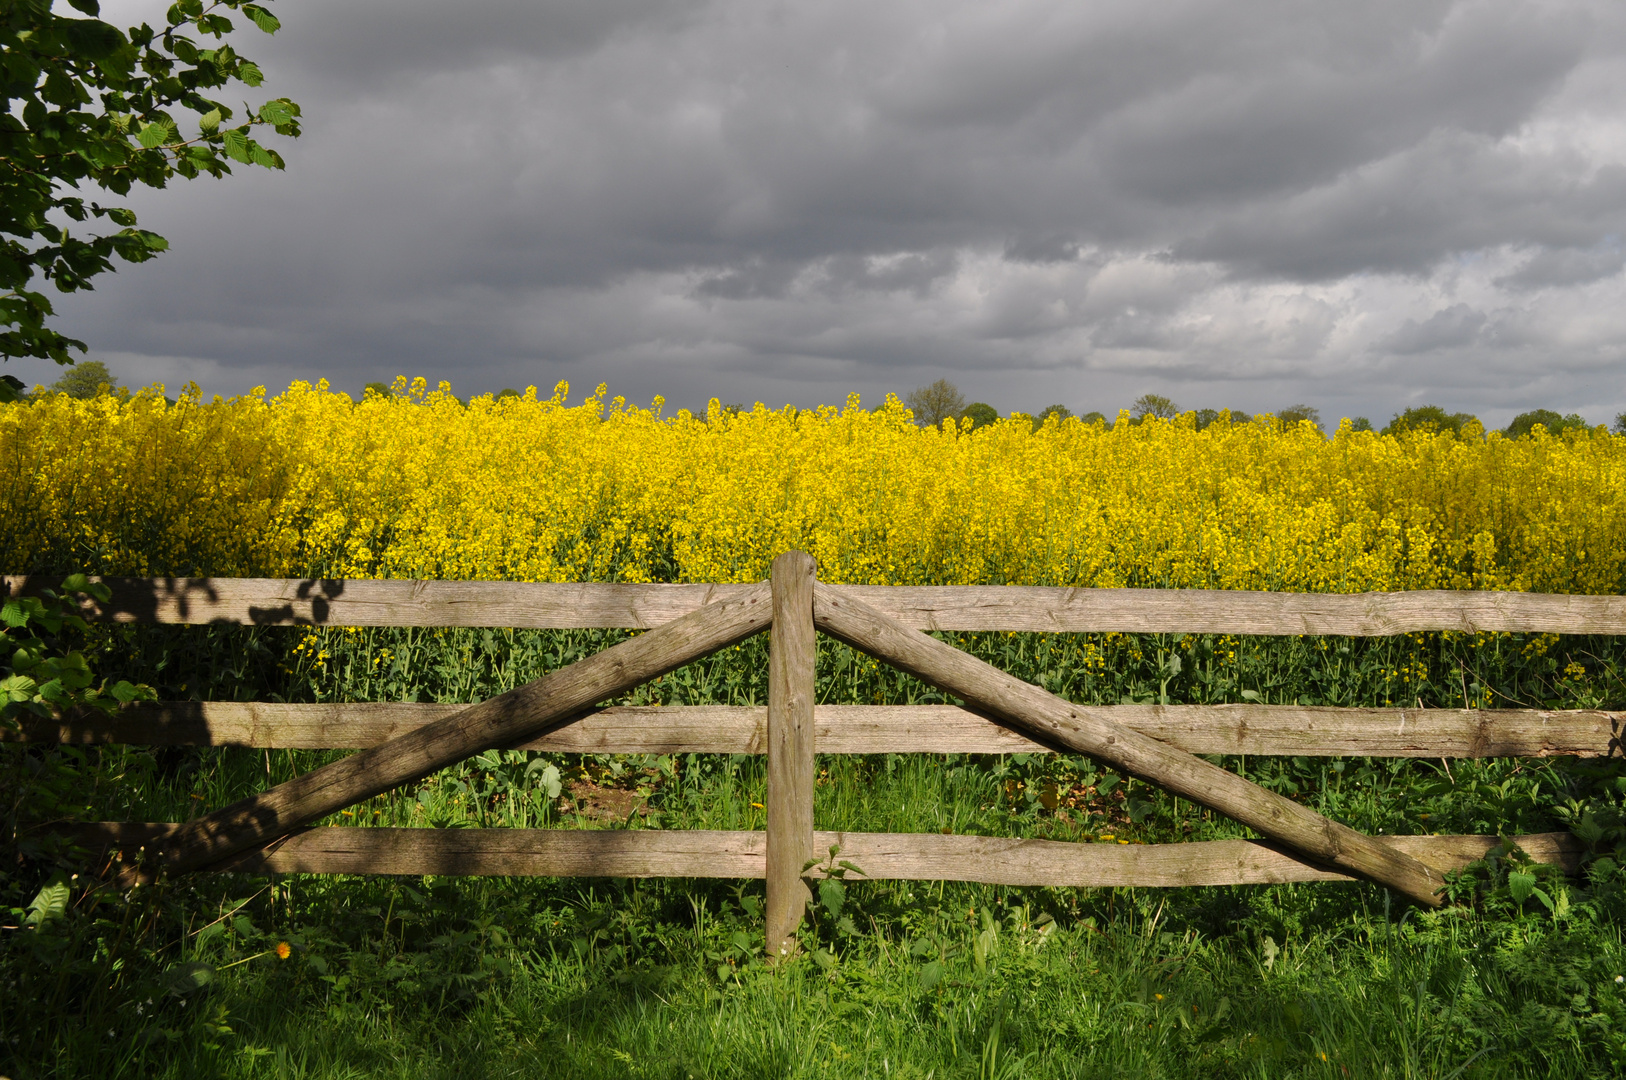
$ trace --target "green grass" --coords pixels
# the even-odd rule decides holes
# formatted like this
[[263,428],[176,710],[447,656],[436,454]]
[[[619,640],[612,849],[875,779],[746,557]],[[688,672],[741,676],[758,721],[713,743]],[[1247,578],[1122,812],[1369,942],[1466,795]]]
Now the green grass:
[[[1051,1077],[1561,1077],[1617,1075],[1626,1064],[1626,967],[1618,763],[1218,758],[1225,765],[1367,831],[1512,833],[1573,826],[1595,844],[1584,882],[1502,858],[1457,885],[1458,904],[1440,913],[1401,907],[1373,886],[1335,883],[1177,890],[1009,888],[950,883],[852,882],[814,909],[799,958],[776,968],[763,964],[760,882],[196,876],[122,898],[83,879],[66,882],[62,913],[39,930],[0,931],[0,1073],[15,1080],[46,1076]],[[956,639],[1000,666],[1079,701],[1272,701],[1575,706],[1619,703],[1624,649],[1612,639],[1413,637],[1387,642],[988,635]],[[101,631],[102,669],[155,684],[163,697],[473,701],[618,640],[601,632],[144,630]],[[885,756],[820,759],[818,828],[1167,841],[1246,835],[1231,823],[1076,757]],[[764,763],[747,756],[547,757],[563,780],[636,791],[647,812],[610,822],[565,813],[539,782],[538,755],[494,751],[333,819],[330,824],[761,829]],[[86,817],[179,821],[329,760],[326,752],[120,748],[46,751],[1,746],[0,773],[17,817],[39,776],[54,776]],[[760,702],[766,653],[759,640],[660,680],[629,700]],[[820,651],[821,701],[942,701],[935,692],[825,641]],[[20,925],[59,857],[24,836],[0,877],[11,926]]]

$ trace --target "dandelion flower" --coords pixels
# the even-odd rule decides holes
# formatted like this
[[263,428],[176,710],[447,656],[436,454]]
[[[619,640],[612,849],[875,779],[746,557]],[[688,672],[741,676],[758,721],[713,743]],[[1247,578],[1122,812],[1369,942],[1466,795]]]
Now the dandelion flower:
[[291,948],[288,942],[284,941],[278,942],[273,951],[279,960],[284,960],[288,959],[291,953]]

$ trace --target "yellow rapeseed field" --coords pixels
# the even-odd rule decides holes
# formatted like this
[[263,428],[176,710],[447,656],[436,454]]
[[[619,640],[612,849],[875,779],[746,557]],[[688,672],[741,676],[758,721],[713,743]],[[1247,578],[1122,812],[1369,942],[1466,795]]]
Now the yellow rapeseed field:
[[1508,440],[1495,433],[1388,436],[1342,429],[1328,440],[1307,424],[1285,429],[1270,420],[1196,428],[1191,418],[1113,426],[1012,417],[976,431],[919,429],[895,398],[876,409],[847,406],[670,416],[597,393],[570,407],[563,383],[551,395],[459,400],[418,380],[362,401],[300,382],[281,395],[204,401],[193,387],[167,406],[161,390],[78,401],[59,395],[0,408],[0,461],[5,471],[0,536],[4,571],[86,569],[103,573],[551,580],[736,581],[764,578],[771,558],[791,546],[812,551],[826,580],[874,583],[1005,583],[1332,591],[1479,588],[1585,593],[1620,593],[1626,568],[1626,441],[1597,431]]

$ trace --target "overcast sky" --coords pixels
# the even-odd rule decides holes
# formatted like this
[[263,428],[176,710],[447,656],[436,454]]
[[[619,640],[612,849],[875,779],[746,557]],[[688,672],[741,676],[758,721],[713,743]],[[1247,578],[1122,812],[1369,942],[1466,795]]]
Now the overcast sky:
[[[463,394],[571,380],[574,400],[601,381],[633,400],[699,408],[708,397],[807,406],[861,393],[867,405],[943,376],[1003,411],[1056,404],[1111,413],[1149,390],[1188,406],[1272,410],[1297,402],[1376,420],[1425,401],[1476,413],[1493,425],[1538,405],[1608,422],[1626,402],[1626,6],[1616,2],[1112,2],[804,2],[649,0],[274,0],[285,28],[274,37],[239,31],[237,46],[268,74],[254,101],[285,94],[303,105],[306,135],[282,146],[287,172],[246,170],[137,197],[141,222],[171,239],[168,254],[102,279],[94,295],[61,298],[62,325],[127,382],[198,380],[209,393],[325,377],[345,391],[402,374],[448,379]],[[125,2],[103,8],[113,22],[161,21],[164,4]],[[9,368],[32,383],[55,372],[13,361]]]

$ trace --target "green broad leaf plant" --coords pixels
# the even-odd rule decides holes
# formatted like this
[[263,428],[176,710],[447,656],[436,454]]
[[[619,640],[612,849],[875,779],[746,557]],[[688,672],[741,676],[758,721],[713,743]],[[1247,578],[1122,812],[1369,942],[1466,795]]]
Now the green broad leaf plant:
[[109,713],[132,701],[152,699],[152,690],[123,680],[98,685],[83,652],[64,646],[63,630],[87,631],[73,596],[82,594],[104,603],[112,597],[107,587],[78,573],[65,579],[60,590],[42,590],[39,595],[6,597],[0,611],[0,724],[16,733],[23,715],[52,718],[65,710],[90,708]]
[[64,294],[89,289],[94,276],[113,269],[112,257],[143,263],[168,247],[165,238],[140,227],[131,209],[86,199],[96,189],[123,197],[137,185],[163,189],[173,177],[226,176],[235,164],[281,169],[285,164],[278,153],[257,140],[267,131],[295,138],[299,133],[300,106],[282,97],[239,109],[212,95],[236,84],[255,89],[264,82],[261,69],[227,42],[237,14],[269,34],[281,25],[264,5],[240,0],[181,0],[169,7],[160,29],[144,23],[124,30],[100,19],[98,0],[67,0],[67,9],[48,0],[0,0],[0,358],[31,357],[73,363],[69,350],[87,347],[47,326],[55,311],[39,285],[47,281]]

